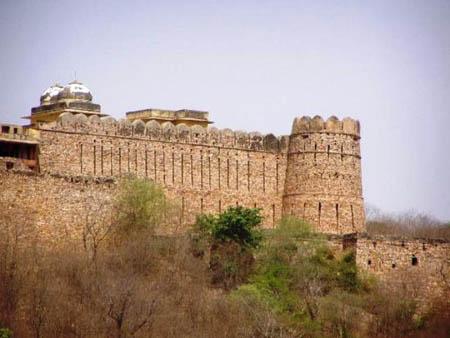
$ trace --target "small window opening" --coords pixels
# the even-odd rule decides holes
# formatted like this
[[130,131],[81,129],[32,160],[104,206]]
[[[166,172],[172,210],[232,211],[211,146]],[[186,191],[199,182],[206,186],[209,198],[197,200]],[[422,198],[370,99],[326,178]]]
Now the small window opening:
[[10,130],[9,126],[2,126],[1,128],[1,132],[4,133],[9,133],[9,128]]
[[372,262],[371,262],[370,258],[367,262],[368,265],[370,266]]
[[16,134],[18,133],[18,128],[13,128],[13,133]]
[[403,240],[401,243],[402,248],[403,247],[405,247],[405,242]]
[[394,263],[392,263],[392,267],[393,269],[396,268],[396,264]]
[[376,248],[377,244],[377,242],[375,241],[372,242],[374,248]]
[[414,254],[412,257],[412,261],[411,261],[413,266],[419,265],[418,264],[418,259]]
[[424,242],[422,245],[423,252],[424,251],[426,251],[426,247]]
[[14,165],[14,163],[12,162],[6,162],[6,169],[9,170],[13,169]]

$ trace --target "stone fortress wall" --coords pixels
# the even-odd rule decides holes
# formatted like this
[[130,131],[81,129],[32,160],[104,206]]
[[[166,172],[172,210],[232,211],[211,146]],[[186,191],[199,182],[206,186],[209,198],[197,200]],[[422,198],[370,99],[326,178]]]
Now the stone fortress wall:
[[419,238],[413,239],[409,238],[387,237],[371,237],[364,235],[359,235],[357,241],[357,265],[361,268],[380,278],[388,281],[393,284],[403,283],[402,287],[409,288],[415,292],[421,304],[426,304],[434,299],[444,297],[450,307],[450,242],[444,240]]
[[340,121],[333,116],[325,122],[319,116],[312,119],[305,117],[294,120],[292,136],[275,137],[271,134],[250,133],[182,125],[175,126],[169,122],[164,123],[121,120],[117,121],[110,117],[92,116],[88,118],[82,114],[63,113],[55,123],[40,125],[40,164],[41,172],[53,174],[104,177],[115,177],[127,174],[133,174],[151,179],[164,187],[169,195],[178,199],[183,211],[183,223],[193,223],[196,214],[207,212],[219,212],[232,204],[262,208],[265,226],[271,227],[285,214],[290,214],[306,219],[323,232],[340,234],[362,231],[364,224],[358,122],[351,119]]
[[278,138],[270,134],[235,132],[228,129],[222,130],[182,125],[175,126],[169,122],[162,125],[154,121],[145,124],[139,120],[132,122],[125,120],[116,121],[110,117],[100,118],[94,115],[89,118],[81,114],[63,113],[55,123],[40,125],[40,147],[39,164],[41,173],[65,176],[113,177],[131,174],[148,178],[163,186],[169,196],[177,200],[182,210],[183,225],[193,223],[197,214],[219,212],[232,205],[261,208],[265,226],[271,227],[281,218],[286,166],[287,137]]
[[[73,82],[56,96],[51,91],[41,97],[41,106],[46,112],[31,114],[31,127],[23,136],[17,127],[1,126],[0,141],[0,204],[6,211],[25,208],[46,237],[58,240],[75,235],[81,229],[84,217],[91,208],[111,201],[119,177],[130,174],[150,179],[162,186],[170,197],[179,203],[182,213],[180,223],[184,225],[193,223],[197,214],[221,212],[229,206],[238,205],[261,208],[265,227],[273,227],[283,215],[294,215],[309,222],[320,232],[337,236],[338,240],[330,243],[348,247],[347,234],[357,234],[351,245],[356,251],[358,265],[384,278],[402,273],[409,273],[413,276],[426,276],[427,291],[440,293],[450,290],[450,242],[406,240],[388,238],[372,239],[363,235],[365,220],[361,178],[360,133],[359,122],[349,118],[338,120],[335,116],[324,120],[320,116],[295,118],[290,136],[266,135],[206,127],[210,122],[203,111],[195,113],[194,120],[163,121],[164,116],[155,110],[149,110],[158,120],[152,119],[145,123],[135,111],[132,119],[116,120],[96,110],[74,111],[70,105],[81,101],[89,105],[92,97],[86,99],[86,89],[78,93],[79,83]],[[54,109],[65,103],[62,113]]]
[[[65,175],[57,173],[38,173],[26,171],[19,161],[12,170],[6,170],[5,162],[11,162],[15,159],[0,159],[0,204],[4,210],[8,210],[12,213],[22,215],[28,221],[34,223],[39,230],[39,236],[44,239],[56,244],[62,243],[69,238],[78,238],[83,228],[86,214],[97,211],[97,206],[110,203],[117,186],[117,179],[113,177],[98,177],[74,175]],[[363,234],[358,234],[354,246],[358,266],[365,270],[391,282],[407,282],[408,286],[416,288],[421,301],[426,304],[428,298],[447,295],[450,290],[450,242],[426,239],[413,239],[381,237],[368,237]],[[334,248],[338,250],[345,246],[345,236],[335,234],[330,243]],[[3,222],[0,218],[0,227]]]
[[[17,220],[19,227],[30,225],[35,231],[29,236],[35,236],[50,246],[62,244],[68,239],[75,239],[80,240],[87,214],[96,212],[103,204],[107,209],[116,188],[115,182],[111,180],[91,179],[80,177],[63,177],[58,175],[42,174],[27,170],[10,158],[0,159],[0,205],[2,209],[0,213],[0,227],[10,225],[5,223],[12,217]],[[5,163],[14,163],[14,169],[5,169]]]

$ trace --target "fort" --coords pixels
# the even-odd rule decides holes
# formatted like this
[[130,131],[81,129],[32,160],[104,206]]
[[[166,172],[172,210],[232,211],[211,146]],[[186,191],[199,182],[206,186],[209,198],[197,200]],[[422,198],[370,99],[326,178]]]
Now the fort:
[[0,124],[0,204],[7,208],[20,208],[25,205],[45,236],[57,240],[66,236],[75,236],[84,211],[92,204],[110,200],[118,178],[128,173],[147,178],[161,185],[169,197],[177,201],[181,208],[180,225],[192,224],[199,213],[219,213],[231,204],[261,208],[265,227],[272,228],[283,215],[293,215],[306,220],[319,231],[356,250],[358,265],[384,277],[406,272],[425,277],[430,294],[449,290],[450,256],[450,242],[421,239],[368,238],[365,234],[365,220],[361,173],[360,128],[359,122],[350,118],[339,119],[333,116],[325,120],[319,116],[297,118],[293,121],[291,134],[278,136],[271,134],[250,133],[212,127],[208,112],[184,109],[178,110],[148,109],[126,113],[126,118],[118,120],[101,112],[100,105],[93,103],[90,89],[75,80],[66,86],[53,85],[42,94],[39,107],[32,108],[28,126]]

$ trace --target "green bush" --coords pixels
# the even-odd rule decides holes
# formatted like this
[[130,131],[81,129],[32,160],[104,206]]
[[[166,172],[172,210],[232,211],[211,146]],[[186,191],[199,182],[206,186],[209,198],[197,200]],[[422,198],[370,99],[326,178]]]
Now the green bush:
[[281,220],[277,228],[269,232],[256,253],[257,261],[255,272],[249,279],[249,283],[243,285],[232,294],[237,300],[241,299],[247,303],[251,300],[260,303],[260,307],[264,307],[272,312],[283,327],[288,327],[299,336],[319,336],[326,335],[346,337],[351,335],[351,331],[355,331],[359,324],[357,314],[361,313],[363,287],[364,283],[358,273],[353,252],[345,252],[341,255],[335,256],[322,235],[315,233],[308,224],[303,221],[289,217]]
[[11,330],[7,328],[0,328],[0,338],[12,338],[13,336],[13,334]]
[[195,227],[202,233],[210,237],[215,241],[222,242],[233,241],[239,244],[240,246],[250,248],[256,248],[259,244],[262,238],[261,230],[258,228],[262,220],[262,216],[260,214],[260,209],[256,208],[245,208],[241,206],[237,206],[235,207],[230,207],[222,213],[218,215],[202,215],[198,217]]

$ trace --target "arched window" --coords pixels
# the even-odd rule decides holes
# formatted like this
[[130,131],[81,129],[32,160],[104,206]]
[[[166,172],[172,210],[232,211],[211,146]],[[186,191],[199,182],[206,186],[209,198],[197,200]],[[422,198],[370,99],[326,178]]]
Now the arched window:
[[413,266],[419,265],[418,264],[418,258],[414,255],[412,255],[412,259],[411,261]]

